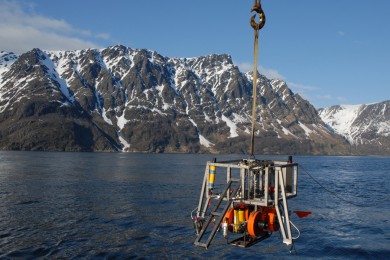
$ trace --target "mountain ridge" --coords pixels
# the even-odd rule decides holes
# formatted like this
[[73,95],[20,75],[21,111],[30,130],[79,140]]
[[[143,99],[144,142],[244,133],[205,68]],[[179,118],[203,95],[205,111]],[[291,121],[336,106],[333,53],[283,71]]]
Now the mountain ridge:
[[[248,149],[251,116],[252,78],[251,73],[243,74],[234,64],[230,56],[225,54],[215,54],[191,58],[169,58],[147,49],[134,49],[120,45],[99,49],[90,49],[74,51],[44,51],[36,49],[18,56],[11,53],[0,52],[0,150],[113,151],[150,152],[177,152],[246,153]],[[270,80],[259,74],[256,122],[256,153],[313,154],[346,154],[349,150],[346,140],[328,129],[313,106],[298,94],[293,93],[282,80]]]
[[368,104],[348,105],[337,105],[322,109],[319,110],[319,114],[322,119],[332,130],[346,138],[351,145],[356,154],[365,154],[368,150],[370,154],[390,154],[390,100]]

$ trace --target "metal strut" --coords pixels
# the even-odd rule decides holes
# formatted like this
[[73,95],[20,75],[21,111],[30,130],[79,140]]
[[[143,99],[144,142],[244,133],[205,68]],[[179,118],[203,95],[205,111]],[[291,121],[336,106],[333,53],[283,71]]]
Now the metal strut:
[[[228,195],[228,193],[231,189],[232,183],[239,183],[238,187],[242,186],[241,185],[240,180],[231,179],[227,184],[211,213],[208,217],[196,239],[194,243],[197,246],[203,247],[207,249],[209,246],[215,235],[219,229],[223,219],[224,219],[225,215],[233,202],[233,198],[237,195],[241,188],[234,189],[231,194]],[[202,242],[202,239],[206,233],[211,223],[214,223],[212,231],[208,233],[208,237],[206,241]],[[223,201],[227,201],[223,207],[221,212],[220,208]],[[231,196],[229,199],[227,196]]]
[[263,11],[261,7],[261,1],[259,0],[255,0],[254,6],[252,7],[251,12],[256,11],[257,15],[258,13],[260,18],[259,23],[256,23],[255,18],[256,18],[256,14],[255,14],[251,17],[250,24],[254,30],[254,56],[253,79],[253,84],[252,117],[252,127],[251,136],[250,155],[254,157],[254,136],[255,126],[256,104],[257,75],[258,57],[258,33],[260,29],[262,29],[265,24],[266,19]]

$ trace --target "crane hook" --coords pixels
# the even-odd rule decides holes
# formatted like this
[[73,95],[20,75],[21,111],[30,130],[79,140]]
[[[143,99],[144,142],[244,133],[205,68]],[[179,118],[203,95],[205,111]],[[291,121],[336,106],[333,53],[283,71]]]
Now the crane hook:
[[260,0],[255,0],[254,6],[252,7],[251,12],[256,11],[259,15],[260,19],[259,23],[257,23],[255,22],[256,14],[254,14],[251,18],[250,23],[253,29],[257,31],[263,28],[264,24],[265,26],[266,19],[265,15],[261,7],[261,5]]

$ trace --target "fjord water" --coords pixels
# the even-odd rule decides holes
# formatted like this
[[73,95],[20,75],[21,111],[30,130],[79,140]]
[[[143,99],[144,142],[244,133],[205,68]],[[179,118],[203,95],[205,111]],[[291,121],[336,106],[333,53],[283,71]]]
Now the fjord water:
[[[0,258],[20,259],[37,258],[146,258],[159,259],[214,258],[218,259],[255,258],[290,258],[290,247],[283,244],[278,233],[274,233],[270,238],[248,249],[226,245],[222,235],[218,234],[208,250],[192,246],[195,238],[190,213],[197,205],[206,162],[216,156],[218,160],[246,158],[241,155],[216,155],[95,153],[0,152]],[[298,197],[289,200],[290,210],[300,210],[313,211],[309,218],[299,219],[293,215],[292,220],[300,228],[301,236],[295,243],[294,258],[321,259],[384,259],[390,256],[390,207],[389,202],[390,186],[390,157],[305,157],[295,156],[294,161],[300,164]],[[257,156],[258,159],[287,159],[287,156]],[[308,174],[325,187],[327,191],[311,178]]]

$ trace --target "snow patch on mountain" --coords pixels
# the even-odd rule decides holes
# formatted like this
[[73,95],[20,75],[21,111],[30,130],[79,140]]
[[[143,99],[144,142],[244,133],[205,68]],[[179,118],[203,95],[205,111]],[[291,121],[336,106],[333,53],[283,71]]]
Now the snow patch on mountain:
[[73,97],[69,91],[68,85],[64,79],[60,77],[59,73],[57,72],[56,67],[52,60],[50,58],[46,53],[42,52],[41,61],[41,62],[47,69],[46,73],[53,81],[58,83],[59,85],[59,89],[70,102],[73,103],[75,102],[75,98]]
[[237,132],[237,125],[232,121],[228,118],[226,116],[222,115],[221,119],[225,122],[230,129],[230,137],[228,138],[233,138],[239,136]]
[[120,131],[121,130],[125,127],[124,126],[130,121],[125,118],[125,114],[123,111],[123,114],[121,116],[117,117],[117,125]]
[[128,151],[131,145],[122,137],[120,131],[118,131],[117,136],[118,134],[118,138],[120,142],[122,145],[122,151]]
[[209,147],[214,146],[214,143],[213,143],[208,140],[203,136],[200,134],[199,133],[200,144],[208,148],[211,148]]
[[390,121],[386,122],[382,122],[378,123],[378,134],[380,134],[384,136],[389,137],[390,135]]
[[338,105],[319,110],[319,115],[326,124],[337,133],[344,136],[351,144],[373,144],[382,137],[388,137],[390,134],[390,112],[389,105],[390,101],[384,101],[384,102],[368,104],[352,105]]
[[201,134],[200,135],[198,127],[197,125],[193,119],[189,118],[189,120],[196,128],[197,129],[199,138],[200,144],[208,148],[215,145],[211,142],[207,139]]
[[103,106],[102,109],[101,113],[104,120],[104,121],[110,125],[113,125],[112,120],[107,117],[105,108]]
[[[18,59],[18,55],[14,54],[16,53],[10,52],[0,51],[0,101],[2,98],[2,89],[3,85],[7,82],[2,80],[3,75],[8,71],[14,62]],[[5,108],[6,106],[2,105],[4,106],[0,106],[0,112],[2,112]]]
[[363,106],[364,105],[344,105],[334,106],[321,110],[320,110],[319,114],[322,120],[327,124],[337,133],[347,138],[350,143],[354,143],[355,138],[353,134],[352,127],[353,124]]
[[19,56],[12,52],[10,52],[0,51],[0,81],[1,83],[2,74],[10,69],[11,65],[16,61],[18,57]]

